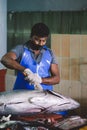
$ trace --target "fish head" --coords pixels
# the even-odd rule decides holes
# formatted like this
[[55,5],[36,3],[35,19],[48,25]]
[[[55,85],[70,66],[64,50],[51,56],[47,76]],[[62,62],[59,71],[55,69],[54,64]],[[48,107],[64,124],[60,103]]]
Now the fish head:
[[50,101],[52,105],[48,108],[48,111],[59,111],[72,110],[77,108],[80,107],[80,103],[69,97],[64,96],[61,94],[54,91],[48,91],[50,90],[47,91],[50,96],[49,97],[49,103]]

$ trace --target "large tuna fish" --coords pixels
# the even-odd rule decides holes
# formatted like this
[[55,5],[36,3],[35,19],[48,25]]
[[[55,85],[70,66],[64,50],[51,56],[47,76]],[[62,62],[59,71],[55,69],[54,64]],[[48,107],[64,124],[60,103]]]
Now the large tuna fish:
[[5,92],[1,92],[0,95],[0,114],[25,114],[32,113],[30,114],[39,113],[48,113],[58,111],[69,110],[74,109],[79,107],[79,103],[68,97],[65,97],[62,95],[53,91],[41,91],[35,90],[31,91],[25,90],[15,90],[13,91]]

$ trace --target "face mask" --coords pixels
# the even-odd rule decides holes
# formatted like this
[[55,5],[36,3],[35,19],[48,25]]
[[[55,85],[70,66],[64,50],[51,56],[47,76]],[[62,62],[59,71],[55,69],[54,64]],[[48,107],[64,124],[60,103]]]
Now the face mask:
[[43,46],[35,44],[33,41],[30,41],[30,46],[32,50],[40,50],[44,47]]

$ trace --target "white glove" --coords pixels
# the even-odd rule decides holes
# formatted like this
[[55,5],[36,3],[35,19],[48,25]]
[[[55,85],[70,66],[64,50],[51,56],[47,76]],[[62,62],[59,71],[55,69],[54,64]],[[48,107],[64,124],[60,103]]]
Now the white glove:
[[29,81],[31,84],[37,83],[41,84],[39,83],[42,83],[42,81],[41,77],[37,74],[36,73],[34,74],[35,73],[30,73],[29,75],[25,77],[25,80]]
[[31,74],[33,74],[33,73],[30,69],[26,68],[28,69],[25,69],[23,73],[24,73],[25,76],[27,76]]
[[43,90],[42,86],[38,83],[34,83],[34,88],[38,90]]
[[42,83],[42,80],[40,76],[36,73],[35,72],[34,77],[32,81],[39,83]]
[[41,78],[38,74],[34,73],[29,69],[25,69],[24,72],[24,74],[26,74],[25,80],[29,81],[31,83],[29,84],[34,84],[38,83],[38,84],[42,83],[42,79]]

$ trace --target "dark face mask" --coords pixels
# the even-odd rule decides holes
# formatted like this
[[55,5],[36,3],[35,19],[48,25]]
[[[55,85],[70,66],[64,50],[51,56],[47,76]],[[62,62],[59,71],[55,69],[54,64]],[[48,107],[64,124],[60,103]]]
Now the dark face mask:
[[40,50],[44,47],[43,46],[35,44],[33,41],[30,41],[30,48],[33,50]]

